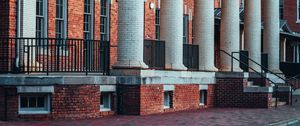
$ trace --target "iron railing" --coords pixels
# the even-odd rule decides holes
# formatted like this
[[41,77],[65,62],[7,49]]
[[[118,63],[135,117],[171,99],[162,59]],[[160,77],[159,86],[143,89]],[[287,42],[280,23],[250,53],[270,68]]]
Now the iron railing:
[[108,41],[91,40],[77,39],[68,39],[46,38],[0,38],[0,73],[48,73],[46,74],[57,72],[75,72],[88,74],[89,73],[102,73],[105,75],[109,74],[110,45]]
[[164,41],[152,40],[144,40],[144,61],[148,66],[151,69],[165,69],[165,43]]
[[183,64],[190,70],[198,70],[199,66],[199,46],[197,45],[188,44],[184,44],[183,47]]

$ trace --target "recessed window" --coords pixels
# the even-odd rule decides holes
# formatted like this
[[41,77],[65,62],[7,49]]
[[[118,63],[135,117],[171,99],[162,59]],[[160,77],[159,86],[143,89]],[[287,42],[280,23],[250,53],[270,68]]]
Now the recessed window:
[[89,39],[87,40],[93,39],[92,35],[93,31],[93,20],[92,22],[93,18],[93,3],[92,1],[94,0],[84,0],[84,39]]
[[110,11],[109,13],[110,7],[109,9],[109,4],[108,0],[101,0],[101,8],[100,23],[100,32],[101,40],[104,41],[108,41],[109,39],[109,15]]
[[284,19],[284,0],[280,0],[280,19]]
[[112,97],[112,93],[110,92],[101,92],[100,99],[100,111],[111,111],[111,105]]
[[199,93],[200,96],[200,100],[199,98],[200,102],[200,105],[207,105],[207,90],[200,90],[200,95]]
[[189,39],[187,38],[189,38],[188,34],[189,36],[189,15],[184,15],[183,18],[183,44],[188,44]]
[[165,109],[172,108],[173,108],[173,91],[165,91],[164,94],[164,107]]
[[156,33],[156,39],[159,40],[160,40],[160,9],[156,9],[155,18],[156,16],[155,20],[155,24],[156,30],[155,35]]
[[21,94],[19,97],[19,114],[48,114],[50,111],[50,96],[45,94],[31,94],[33,95],[25,94]]

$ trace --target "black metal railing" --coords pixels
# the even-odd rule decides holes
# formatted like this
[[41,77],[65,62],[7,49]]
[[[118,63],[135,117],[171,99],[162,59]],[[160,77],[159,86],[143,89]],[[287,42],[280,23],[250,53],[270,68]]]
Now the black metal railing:
[[239,62],[239,63],[244,65],[255,73],[259,75],[263,78],[267,80],[275,85],[274,89],[275,93],[275,97],[276,101],[275,106],[276,108],[278,104],[278,101],[279,83],[277,83],[270,79],[264,74],[263,73],[262,71],[258,71],[253,68],[249,66],[250,65],[240,60],[234,56],[235,53],[239,53],[240,55],[240,57],[244,57],[245,59],[247,57],[248,60],[259,66],[264,69],[267,69],[267,71],[265,71],[275,75],[276,76],[281,79],[285,82],[286,82],[286,80],[280,76],[275,73],[272,72],[263,66],[252,59],[251,59],[245,55],[240,53],[241,52],[232,52],[231,54],[223,50],[215,50],[222,53],[223,53],[231,58],[231,69],[233,73],[233,60],[235,60]]
[[197,45],[187,44],[183,44],[183,64],[190,70],[198,70],[199,66],[199,46]]
[[151,69],[165,69],[165,43],[164,41],[152,40],[144,40],[144,61],[148,66]]
[[109,74],[110,45],[108,41],[91,40],[77,39],[67,39],[45,38],[0,38],[0,73],[47,73],[47,75],[52,72],[68,72],[93,73],[102,73],[106,75]]

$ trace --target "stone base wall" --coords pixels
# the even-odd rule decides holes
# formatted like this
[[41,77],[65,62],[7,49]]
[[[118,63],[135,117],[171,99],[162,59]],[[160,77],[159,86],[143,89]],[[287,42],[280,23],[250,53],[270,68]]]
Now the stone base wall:
[[[8,121],[13,120],[48,120],[52,119],[57,120],[65,119],[69,120],[78,119],[87,119],[96,118],[104,116],[114,115],[115,114],[114,110],[116,110],[116,101],[112,100],[112,111],[100,112],[100,86],[96,85],[63,85],[61,86],[54,86],[54,93],[49,96],[51,96],[50,105],[50,114],[18,114],[18,110],[19,102],[18,103],[19,95],[17,92],[17,88],[15,87],[10,88],[6,88],[7,92],[7,107],[6,109],[4,105],[4,94],[3,92],[4,88],[0,88],[0,120],[5,120],[5,114]],[[114,93],[111,99],[115,99],[117,95]],[[7,109],[7,114],[3,110]]]
[[272,93],[247,93],[243,91],[245,85],[246,87],[247,83],[247,80],[242,78],[220,78],[222,79],[217,79],[217,83],[215,91],[216,97],[215,95],[216,100],[215,103],[217,107],[229,107],[248,108],[269,108],[271,107],[272,99]]
[[[179,111],[197,109],[202,108],[199,104],[199,97],[200,99],[199,90],[199,85],[192,84],[186,85],[174,85],[175,88],[173,92],[173,103],[172,108],[164,109],[164,92],[163,85],[156,84],[158,85],[147,85],[121,86],[118,88],[119,94],[119,98],[122,100],[119,104],[119,109],[121,114],[138,115],[145,115],[161,113]],[[210,85],[208,89],[207,103],[208,103],[206,107],[214,107],[214,90],[213,85]]]

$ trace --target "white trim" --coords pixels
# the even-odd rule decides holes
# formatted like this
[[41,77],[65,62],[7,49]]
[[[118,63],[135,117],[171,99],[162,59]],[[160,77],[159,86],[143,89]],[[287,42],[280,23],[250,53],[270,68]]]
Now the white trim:
[[[21,98],[22,94],[21,93],[18,97],[18,114],[24,115],[29,114],[50,114],[50,105],[51,107],[50,100],[50,96],[49,94],[46,96],[47,100],[46,98],[45,108],[21,108]],[[41,94],[34,94],[31,96],[39,95],[43,95]]]
[[163,90],[166,91],[174,91],[175,90],[175,86],[173,85],[163,85]]
[[199,90],[208,90],[208,85],[199,85]]
[[116,92],[116,86],[114,85],[101,85],[100,88],[100,92]]
[[17,92],[20,93],[54,93],[54,86],[17,86]]

